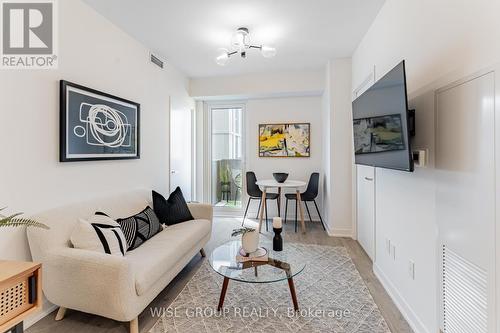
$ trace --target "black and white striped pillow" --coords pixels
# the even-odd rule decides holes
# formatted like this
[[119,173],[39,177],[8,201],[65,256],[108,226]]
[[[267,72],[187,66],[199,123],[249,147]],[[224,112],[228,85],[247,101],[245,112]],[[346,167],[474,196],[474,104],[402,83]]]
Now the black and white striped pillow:
[[74,248],[82,249],[104,253],[114,255],[124,256],[127,250],[127,243],[121,227],[117,222],[106,216],[96,214],[87,220],[83,219],[79,220],[70,238]]
[[152,208],[148,206],[143,211],[128,218],[121,218],[116,220],[121,227],[128,245],[128,251],[132,250],[138,247],[158,233],[163,230],[158,218]]
[[91,224],[95,231],[101,243],[105,253],[110,254],[115,254],[119,251],[122,255],[125,255],[127,248],[127,244],[126,239],[122,230],[120,226],[114,226],[103,224],[93,223]]

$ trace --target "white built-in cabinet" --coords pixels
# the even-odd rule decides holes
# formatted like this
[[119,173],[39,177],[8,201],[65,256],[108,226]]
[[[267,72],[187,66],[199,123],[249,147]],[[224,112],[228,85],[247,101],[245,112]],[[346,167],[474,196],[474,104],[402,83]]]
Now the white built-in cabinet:
[[495,331],[495,153],[495,71],[477,74],[436,91],[436,218],[439,230],[440,270],[441,328],[444,333],[463,332],[486,333]]
[[357,200],[356,205],[357,227],[357,240],[371,259],[374,260],[375,256],[375,168],[370,166],[357,165],[357,189],[356,194]]

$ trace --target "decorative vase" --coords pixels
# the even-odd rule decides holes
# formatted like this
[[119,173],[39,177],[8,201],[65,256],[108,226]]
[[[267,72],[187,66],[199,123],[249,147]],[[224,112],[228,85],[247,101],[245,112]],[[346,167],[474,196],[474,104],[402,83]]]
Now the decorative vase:
[[283,249],[283,239],[281,235],[282,229],[283,228],[273,228],[275,235],[273,238],[273,250],[276,251],[282,251]]
[[255,231],[246,232],[246,233],[242,235],[242,247],[243,249],[247,254],[255,252],[257,250],[259,242],[259,233],[256,229]]

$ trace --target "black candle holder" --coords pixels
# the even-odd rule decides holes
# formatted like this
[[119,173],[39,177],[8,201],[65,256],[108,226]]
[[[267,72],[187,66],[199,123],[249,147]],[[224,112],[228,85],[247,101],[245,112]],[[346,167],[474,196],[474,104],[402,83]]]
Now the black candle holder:
[[276,251],[282,251],[283,249],[283,239],[281,235],[281,233],[283,229],[281,228],[273,228],[275,235],[273,238],[273,250]]

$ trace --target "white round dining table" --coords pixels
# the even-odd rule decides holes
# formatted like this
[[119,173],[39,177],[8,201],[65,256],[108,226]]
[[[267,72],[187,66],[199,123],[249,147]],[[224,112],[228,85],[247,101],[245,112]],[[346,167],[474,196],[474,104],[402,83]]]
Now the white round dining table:
[[298,180],[287,180],[284,182],[280,183],[273,179],[267,179],[263,180],[258,180],[255,184],[262,188],[262,200],[263,204],[261,206],[259,221],[259,232],[260,232],[264,216],[265,207],[267,190],[270,188],[277,188],[278,192],[280,205],[281,205],[281,196],[282,188],[294,188],[296,192],[297,204],[299,208],[300,216],[300,220],[302,232],[305,233],[306,231],[305,225],[303,208],[301,202],[300,189],[308,184],[306,182]]

